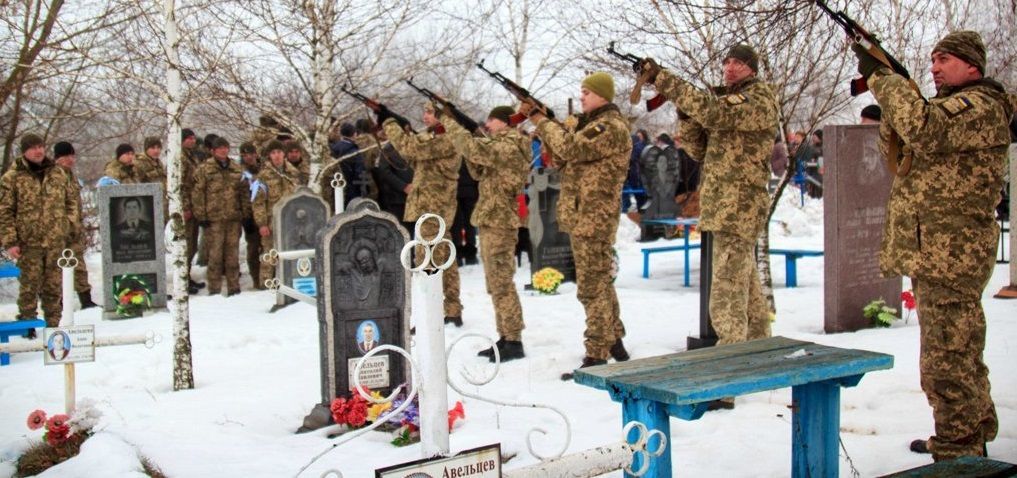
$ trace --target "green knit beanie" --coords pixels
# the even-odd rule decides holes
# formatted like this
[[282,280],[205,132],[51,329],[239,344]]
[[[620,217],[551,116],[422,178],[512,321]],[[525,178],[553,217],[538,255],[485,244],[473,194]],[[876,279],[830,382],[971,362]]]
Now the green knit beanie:
[[611,75],[605,72],[594,72],[588,76],[582,81],[581,86],[594,93],[609,102],[613,101],[615,94],[615,88],[613,79]]
[[984,75],[987,61],[986,54],[986,48],[979,34],[973,31],[957,31],[947,35],[937,43],[933,50],[933,53],[938,52],[948,53],[964,61],[970,65],[976,67],[981,74]]
[[38,135],[32,133],[28,133],[22,136],[20,144],[22,153],[34,147],[45,144],[43,138]]
[[744,44],[733,45],[723,59],[734,58],[746,64],[749,68],[758,73],[758,55],[751,46]]
[[494,118],[499,120],[507,124],[510,124],[510,118],[515,114],[515,110],[512,107],[503,105],[494,107],[489,113],[488,118]]

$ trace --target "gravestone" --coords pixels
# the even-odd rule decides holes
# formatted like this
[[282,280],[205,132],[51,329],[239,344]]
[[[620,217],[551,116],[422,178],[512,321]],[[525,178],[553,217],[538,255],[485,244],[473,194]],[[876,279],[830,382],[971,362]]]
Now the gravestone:
[[557,215],[557,203],[561,187],[561,173],[556,169],[539,168],[530,173],[528,192],[529,202],[528,208],[530,212],[528,220],[532,254],[531,263],[531,275],[545,267],[551,267],[564,274],[564,281],[575,281],[575,265],[569,235],[559,230]]
[[166,308],[166,274],[164,242],[163,189],[160,183],[103,186],[98,189],[98,201],[100,212],[100,227],[103,267],[103,300],[104,318],[117,317],[117,291],[126,287],[144,291],[149,298],[152,309]]
[[[281,199],[273,206],[273,229],[275,249],[279,251],[287,251],[313,249],[316,247],[316,235],[324,227],[329,216],[329,209],[327,204],[308,187],[299,187],[292,194]],[[315,277],[317,266],[317,262],[308,257],[295,260],[280,260],[276,269],[276,276],[281,283],[310,296],[317,296],[318,289]],[[291,303],[295,300],[280,293],[276,297],[278,306]]]
[[[410,305],[410,272],[401,266],[400,253],[409,236],[396,217],[380,210],[374,201],[366,199],[352,204],[350,209],[331,218],[319,235],[316,250],[317,275],[321,386],[321,401],[305,419],[300,431],[314,430],[332,423],[329,405],[336,397],[350,397],[353,385],[352,374],[358,360],[376,347],[389,344],[407,349],[410,339],[409,313]],[[387,396],[394,388],[410,380],[410,365],[397,353],[385,351],[371,357],[361,369],[360,384]]]
[[[646,148],[639,160],[641,179],[647,194],[648,202],[644,209],[640,211],[642,219],[673,219],[679,215],[680,209],[675,200],[675,195],[681,179],[680,170],[680,162],[678,158],[677,150],[673,148],[661,149],[655,146]],[[660,224],[644,224],[640,223],[640,240],[647,241],[666,236],[665,226]]]
[[882,299],[890,306],[900,310],[901,302],[902,282],[900,277],[884,278],[880,275],[879,254],[887,212],[887,204],[893,179],[879,150],[878,125],[833,125],[824,128],[824,153],[825,159],[824,190],[824,328],[827,333],[853,331],[872,326],[870,320],[863,316],[862,309],[873,300]]

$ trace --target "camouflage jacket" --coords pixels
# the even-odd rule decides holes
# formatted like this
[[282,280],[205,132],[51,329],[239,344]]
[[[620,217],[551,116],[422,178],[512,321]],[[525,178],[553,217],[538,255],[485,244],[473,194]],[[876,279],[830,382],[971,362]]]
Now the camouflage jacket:
[[598,237],[613,243],[619,222],[622,187],[627,174],[632,147],[628,122],[623,118],[616,105],[609,104],[580,117],[573,131],[546,118],[537,125],[537,134],[553,153],[562,173],[561,195],[558,200],[557,212],[561,230],[578,237]]
[[461,158],[456,152],[451,140],[447,135],[430,132],[411,134],[404,131],[394,119],[388,119],[383,124],[386,135],[399,154],[407,161],[414,170],[414,177],[411,191],[408,196],[403,221],[414,222],[424,213],[433,213],[442,216],[450,228],[457,209],[456,195]]
[[132,165],[125,165],[115,158],[106,163],[104,170],[104,175],[108,177],[116,180],[121,184],[135,184],[142,183],[142,172],[138,167],[136,162]]
[[145,183],[151,183],[156,182],[162,184],[165,191],[166,188],[167,175],[164,167],[158,158],[151,158],[145,153],[136,155],[134,163],[134,168],[138,173],[140,182]]
[[192,198],[194,183],[194,176],[202,161],[199,157],[198,153],[192,150],[182,149],[181,158],[181,176],[180,191],[183,211],[193,211]]
[[78,198],[78,215],[79,221],[71,232],[70,241],[79,243],[83,236],[84,222],[83,204],[81,200],[81,194],[82,184],[72,169],[61,167],[69,177],[69,182],[68,186],[71,194]]
[[73,178],[62,168],[56,166],[52,159],[46,157],[39,167],[32,167],[26,159],[21,156],[14,166],[0,178],[0,242],[5,249],[17,246],[23,248],[62,248],[68,246],[81,226],[80,199],[76,186],[71,184]]
[[379,143],[375,137],[369,134],[358,133],[351,139],[357,144],[360,149],[360,153],[363,159],[365,169],[369,171],[378,166],[380,156]]
[[288,162],[284,160],[283,167],[278,169],[270,163],[262,167],[258,176],[258,188],[253,199],[253,216],[257,225],[271,227],[273,207],[280,199],[289,195],[300,186],[298,182],[299,171]]
[[729,88],[718,88],[711,92],[700,90],[663,69],[654,81],[658,91],[673,102],[686,120],[682,121],[680,132],[684,147],[691,157],[703,162],[700,187],[701,214],[700,228],[707,231],[722,231],[735,234],[747,240],[755,241],[765,225],[769,204],[769,197],[766,188],[770,175],[770,162],[774,139],[778,130],[779,108],[773,88],[755,78],[749,78]]
[[210,158],[201,164],[195,173],[192,195],[193,215],[199,221],[239,221],[248,216],[251,205],[249,189],[244,183],[241,166],[231,160],[227,160],[225,167],[214,158]]
[[1010,140],[1008,124],[1014,112],[1002,85],[990,79],[982,79],[957,88],[944,87],[937,96],[927,102],[909,87],[906,80],[888,69],[879,68],[869,79],[870,88],[884,111],[880,134],[885,138],[892,126],[913,156],[911,171],[905,176],[895,178],[892,188],[880,259],[883,272],[889,275],[906,275],[920,279],[932,279],[968,297],[979,298],[992,269],[999,229],[994,219],[994,210],[999,201]]
[[311,165],[305,154],[301,159],[300,163],[296,164],[290,163],[287,158],[287,163],[294,167],[298,172],[298,180],[301,186],[308,186],[310,179],[310,169]]
[[524,188],[530,169],[530,140],[513,128],[508,128],[487,138],[476,138],[455,121],[449,121],[448,134],[451,138],[456,150],[465,160],[472,176],[479,181],[479,198],[471,217],[471,223],[477,227],[520,228],[520,222],[516,197]]

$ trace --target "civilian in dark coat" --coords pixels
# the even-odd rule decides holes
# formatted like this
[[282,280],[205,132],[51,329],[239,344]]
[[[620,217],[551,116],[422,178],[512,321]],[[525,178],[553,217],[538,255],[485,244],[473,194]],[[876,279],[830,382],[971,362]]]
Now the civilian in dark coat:
[[[413,170],[399,154],[391,144],[386,143],[382,148],[378,165],[374,172],[379,192],[379,205],[382,210],[393,214],[400,222],[404,216],[407,196],[411,188],[414,174]],[[413,224],[403,222],[405,226],[412,237],[413,231]]]
[[455,219],[452,228],[452,238],[456,248],[456,255],[459,265],[478,265],[477,230],[469,221],[479,198],[479,182],[469,174],[465,160],[460,167],[457,192],[457,206]]

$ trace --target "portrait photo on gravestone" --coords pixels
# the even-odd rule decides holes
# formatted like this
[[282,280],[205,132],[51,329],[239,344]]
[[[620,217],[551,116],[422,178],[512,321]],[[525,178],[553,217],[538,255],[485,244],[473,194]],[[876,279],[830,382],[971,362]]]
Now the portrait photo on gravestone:
[[113,262],[120,263],[155,260],[157,251],[156,244],[156,237],[152,199],[148,196],[110,197],[110,208],[113,218],[111,230],[111,249]]

